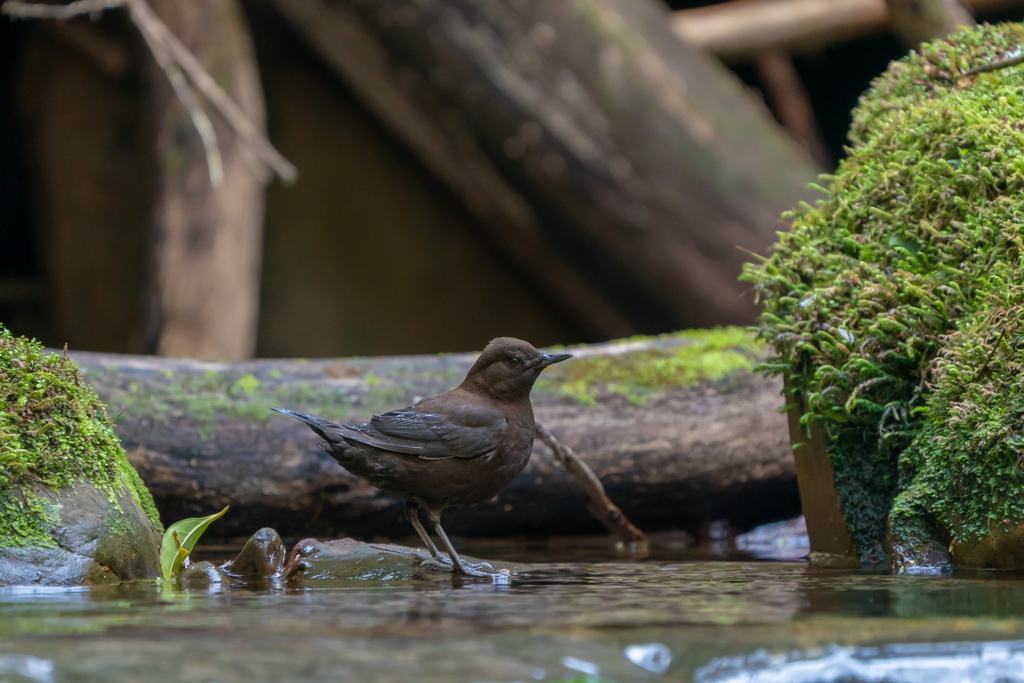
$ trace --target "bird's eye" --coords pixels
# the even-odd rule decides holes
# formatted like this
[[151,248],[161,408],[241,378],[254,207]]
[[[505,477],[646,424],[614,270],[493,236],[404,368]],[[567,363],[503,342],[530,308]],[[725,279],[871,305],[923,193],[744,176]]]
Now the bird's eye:
[[513,364],[517,364],[521,361],[520,360],[518,356],[514,356],[510,359]]

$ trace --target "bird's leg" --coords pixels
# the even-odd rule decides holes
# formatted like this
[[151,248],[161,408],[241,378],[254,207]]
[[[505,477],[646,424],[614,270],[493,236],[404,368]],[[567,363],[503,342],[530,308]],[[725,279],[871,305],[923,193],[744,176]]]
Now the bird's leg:
[[406,502],[405,507],[405,514],[410,523],[411,523],[429,551],[430,551],[434,559],[443,562],[447,559],[442,556],[433,542],[423,527],[418,517],[419,506],[411,502]]
[[463,562],[457,553],[440,524],[440,511],[428,510],[428,518],[433,527],[446,549],[450,556],[455,569],[457,572],[476,577],[489,577],[493,575],[493,567],[487,563],[474,564]]

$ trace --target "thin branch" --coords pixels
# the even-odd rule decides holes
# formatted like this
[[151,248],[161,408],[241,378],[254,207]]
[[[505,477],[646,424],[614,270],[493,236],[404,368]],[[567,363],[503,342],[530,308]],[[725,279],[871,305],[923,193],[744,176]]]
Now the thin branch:
[[125,5],[127,0],[80,0],[64,5],[57,5],[30,3],[23,2],[16,0],[11,0],[0,6],[0,13],[9,15],[16,18],[24,19],[41,18],[65,20],[77,16],[90,14]]
[[265,179],[264,170],[254,168],[253,158],[258,159],[286,182],[293,182],[297,177],[297,169],[278,152],[231,98],[216,82],[199,61],[172,33],[145,0],[79,0],[66,5],[39,4],[10,0],[0,7],[0,13],[23,19],[36,18],[65,19],[118,7],[128,7],[133,21],[139,29],[158,64],[167,76],[177,96],[189,114],[206,150],[211,183],[217,186],[223,181],[223,165],[213,125],[192,88],[197,88],[222,114],[241,139],[240,154],[256,176]]
[[980,378],[984,375],[987,370],[989,365],[999,348],[1006,333],[1008,328],[1004,326],[999,335],[992,349],[986,358],[983,364],[972,381],[972,383],[977,383]]
[[165,73],[175,93],[191,118],[194,126],[202,141],[205,149],[210,180],[214,187],[220,186],[224,179],[223,163],[216,134],[212,123],[189,84],[184,74],[175,62],[163,38],[148,21],[139,21],[135,8],[146,4],[137,0],[128,0],[132,18],[142,34],[158,65]]
[[559,464],[570,473],[592,501],[590,511],[620,540],[628,544],[646,545],[647,539],[643,532],[631,523],[624,513],[608,498],[598,477],[574,451],[557,440],[541,424],[536,424],[535,429],[536,434],[552,451]]
[[964,77],[997,70],[1010,67],[1024,63],[1024,52],[1019,49],[1010,53],[1000,60],[998,60],[974,67],[964,72],[962,76]]
[[143,0],[127,0],[132,10],[132,17],[141,30],[144,26],[162,39],[168,48],[175,61],[188,76],[191,81],[218,109],[229,123],[242,138],[254,148],[254,153],[285,182],[293,182],[297,177],[297,169],[280,154],[259,131],[226,92],[221,88],[193,54],[188,50],[156,15],[148,4]]

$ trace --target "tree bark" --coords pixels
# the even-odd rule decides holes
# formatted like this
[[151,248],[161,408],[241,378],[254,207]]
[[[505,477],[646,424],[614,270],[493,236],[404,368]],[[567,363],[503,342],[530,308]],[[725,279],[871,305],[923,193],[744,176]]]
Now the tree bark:
[[[205,515],[231,504],[231,513],[218,522],[218,534],[243,536],[262,526],[272,526],[285,535],[410,535],[400,503],[349,474],[317,447],[318,438],[302,423],[269,411],[274,406],[290,407],[338,421],[363,421],[376,412],[397,408],[456,386],[475,359],[475,354],[315,360],[263,360],[231,364],[79,352],[70,354],[108,407],[129,458],[153,493],[165,521]],[[779,414],[781,382],[741,371],[721,380],[667,388],[651,394],[643,404],[613,385],[596,387],[592,405],[582,405],[558,390],[566,376],[551,374],[533,390],[537,420],[579,455],[599,477],[610,499],[639,527],[647,531],[681,528],[695,532],[703,522],[727,518],[736,529],[800,514],[799,499],[785,416]],[[480,536],[601,533],[602,525],[587,512],[588,498],[539,440],[528,468],[497,498],[481,506],[445,512],[445,526],[451,533]],[[604,357],[613,362],[687,344],[687,339],[673,339],[599,345],[572,351],[579,357]]]
[[574,3],[447,0],[419,5],[396,0],[271,0],[327,64],[469,207],[492,237],[571,316],[603,334],[753,321],[755,308],[736,278],[745,257],[736,247],[762,253],[774,242],[779,213],[805,196],[805,185],[818,171],[724,68],[672,36],[664,9],[652,0],[590,0]]
[[[159,355],[234,360],[252,357],[255,349],[264,195],[263,181],[251,170],[255,161],[246,158],[235,133],[215,113],[211,116],[223,159],[223,182],[214,187],[201,140],[159,66],[151,65],[151,102],[155,125],[155,176],[154,235],[151,258],[148,331],[150,348]],[[170,29],[200,61],[261,131],[265,120],[262,96],[249,30],[236,0],[155,0],[151,4]]]

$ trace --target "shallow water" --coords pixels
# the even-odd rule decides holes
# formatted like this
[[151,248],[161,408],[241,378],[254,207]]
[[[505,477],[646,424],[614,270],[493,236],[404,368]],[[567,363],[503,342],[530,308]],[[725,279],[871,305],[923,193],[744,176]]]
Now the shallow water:
[[975,573],[953,576],[901,576],[809,568],[805,563],[759,561],[735,555],[729,560],[709,561],[694,553],[657,553],[643,561],[609,560],[607,548],[565,545],[559,551],[493,544],[466,548],[472,554],[534,563],[554,555],[575,556],[575,561],[539,562],[506,585],[483,582],[396,582],[217,587],[207,590],[169,589],[150,583],[86,590],[0,589],[0,682],[117,681],[187,681],[191,683],[258,681],[686,681],[721,683],[905,682],[1024,681],[1024,581],[1015,576]]

